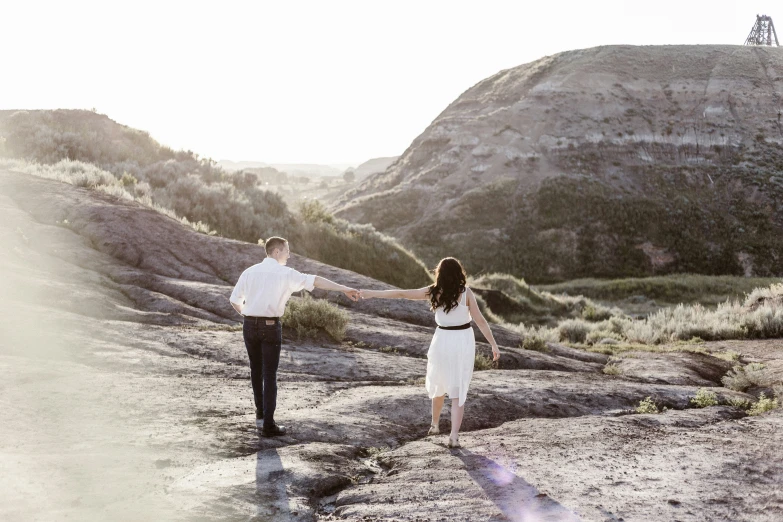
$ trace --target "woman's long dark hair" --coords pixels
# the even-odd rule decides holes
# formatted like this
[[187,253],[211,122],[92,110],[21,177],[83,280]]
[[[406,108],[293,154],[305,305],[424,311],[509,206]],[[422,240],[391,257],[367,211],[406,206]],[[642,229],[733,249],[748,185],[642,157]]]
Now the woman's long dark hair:
[[428,292],[432,311],[442,306],[447,314],[457,306],[459,299],[466,286],[466,273],[460,261],[452,257],[448,257],[441,260],[435,270],[435,283],[430,286]]

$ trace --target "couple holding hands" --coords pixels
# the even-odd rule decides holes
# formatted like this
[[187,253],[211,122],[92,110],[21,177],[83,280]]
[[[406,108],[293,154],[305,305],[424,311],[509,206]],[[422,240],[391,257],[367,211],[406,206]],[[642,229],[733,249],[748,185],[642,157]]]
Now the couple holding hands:
[[425,387],[432,402],[432,418],[428,435],[439,435],[439,419],[446,394],[452,402],[451,413],[451,431],[447,447],[454,448],[459,447],[458,433],[462,422],[467,391],[472,377],[475,354],[475,339],[471,321],[475,323],[492,346],[493,360],[497,361],[500,355],[497,344],[470,288],[466,287],[466,274],[460,262],[453,258],[443,258],[435,270],[435,283],[424,288],[405,290],[358,290],[341,285],[319,276],[304,274],[286,266],[290,253],[288,240],[273,236],[265,242],[267,258],[262,262],[247,268],[241,275],[229,299],[235,310],[243,316],[243,337],[250,362],[251,380],[256,408],[256,418],[263,421],[261,433],[266,437],[285,435],[286,429],[274,422],[277,393],[277,374],[282,342],[282,327],[280,318],[292,293],[305,289],[310,291],[314,288],[343,292],[352,300],[375,298],[397,298],[415,300],[428,300],[438,326],[429,347]]

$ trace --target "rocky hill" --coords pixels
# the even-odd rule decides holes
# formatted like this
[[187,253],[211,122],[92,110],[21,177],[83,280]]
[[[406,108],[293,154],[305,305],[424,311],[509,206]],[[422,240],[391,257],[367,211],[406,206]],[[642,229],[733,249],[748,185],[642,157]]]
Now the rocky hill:
[[783,49],[734,46],[609,46],[561,53],[500,72],[470,88],[441,113],[386,172],[371,177],[337,203],[338,215],[392,234],[430,264],[446,254],[463,258],[472,271],[504,271],[539,282],[586,276],[638,276],[683,271],[710,274],[781,275],[783,250],[783,136],[780,115],[783,87]]
[[222,236],[254,243],[274,235],[286,237],[298,245],[297,250],[324,262],[361,272],[398,286],[421,286],[431,280],[427,269],[421,262],[387,236],[379,234],[372,227],[355,225],[325,214],[309,221],[288,206],[280,195],[267,189],[267,183],[279,183],[288,179],[288,175],[272,167],[226,172],[208,158],[202,158],[190,151],[174,151],[154,140],[148,133],[122,125],[103,115],[81,110],[40,110],[36,111],[0,111],[0,169],[5,158],[11,158],[6,163],[26,172],[35,171],[46,177],[67,181],[79,186],[102,186],[153,207],[161,208]]
[[[259,245],[202,234],[133,200],[25,174],[0,170],[0,314],[0,376],[4,416],[0,428],[0,517],[4,520],[249,520],[294,521],[333,520],[703,520],[774,521],[782,516],[780,445],[783,441],[783,409],[754,418],[728,405],[697,409],[690,400],[700,387],[710,387],[723,401],[753,398],[721,387],[720,378],[732,364],[705,352],[740,350],[744,362],[763,362],[779,374],[783,366],[775,341],[710,343],[704,353],[626,352],[621,376],[602,372],[610,357],[550,343],[546,352],[523,350],[515,333],[493,326],[503,354],[499,368],[476,372],[469,396],[461,450],[447,450],[444,436],[426,437],[430,406],[422,382],[434,319],[423,303],[378,300],[355,303],[331,296],[350,317],[345,340],[298,339],[286,329],[280,365],[277,420],[291,429],[289,437],[260,439],[254,421],[248,368],[239,319],[227,301],[240,271],[264,257]],[[355,287],[389,288],[376,280],[295,255],[291,265]],[[648,395],[671,410],[662,414],[627,415]],[[440,428],[448,432],[448,405]]]
[[357,180],[361,180],[371,175],[381,173],[387,170],[387,168],[399,158],[398,156],[394,156],[388,157],[373,158],[364,162],[355,168],[355,173]]

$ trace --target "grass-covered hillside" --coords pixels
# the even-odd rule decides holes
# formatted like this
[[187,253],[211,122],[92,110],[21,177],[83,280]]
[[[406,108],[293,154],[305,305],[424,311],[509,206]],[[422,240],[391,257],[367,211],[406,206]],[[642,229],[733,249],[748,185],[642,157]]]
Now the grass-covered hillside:
[[767,278],[724,276],[707,276],[695,274],[679,274],[675,275],[642,278],[602,279],[589,278],[573,280],[561,283],[548,285],[537,285],[535,290],[557,294],[566,294],[570,296],[581,296],[601,301],[617,302],[629,301],[654,300],[660,305],[670,305],[698,303],[707,306],[713,306],[731,299],[738,299],[758,288],[768,287],[782,280],[778,278]]
[[79,110],[57,110],[53,111],[0,111],[0,155],[5,159],[2,166],[91,188],[101,188],[118,196],[133,198],[194,224],[201,230],[252,243],[273,235],[288,237],[295,252],[331,265],[349,269],[401,287],[421,286],[431,281],[426,267],[391,238],[379,233],[371,226],[355,226],[332,217],[315,219],[288,207],[279,195],[264,189],[257,174],[242,171],[229,173],[219,168],[212,160],[200,158],[191,151],[175,151],[158,143],[147,133],[118,124],[104,115]]

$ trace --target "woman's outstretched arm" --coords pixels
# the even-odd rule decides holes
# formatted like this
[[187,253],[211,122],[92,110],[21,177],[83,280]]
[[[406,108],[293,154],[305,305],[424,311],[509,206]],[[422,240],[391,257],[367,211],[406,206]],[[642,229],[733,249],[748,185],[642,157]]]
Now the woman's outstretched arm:
[[500,357],[500,353],[496,342],[490,328],[479,307],[471,289],[467,287],[467,303],[472,317],[479,329],[487,340],[491,345],[493,354],[493,361],[497,361]]
[[419,289],[399,290],[360,290],[360,297],[365,299],[374,298],[397,298],[413,300],[425,300],[429,298],[428,293],[430,287],[424,287]]

